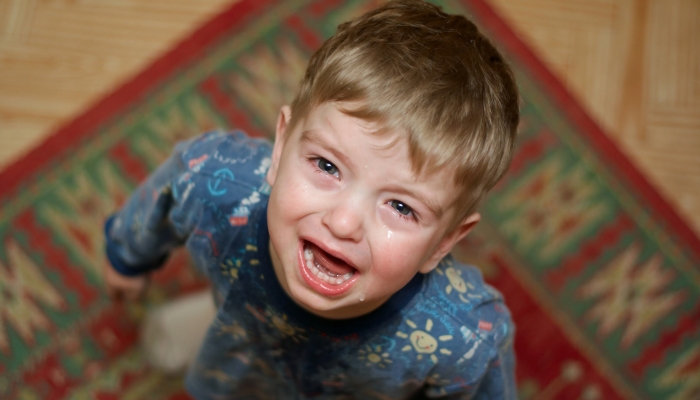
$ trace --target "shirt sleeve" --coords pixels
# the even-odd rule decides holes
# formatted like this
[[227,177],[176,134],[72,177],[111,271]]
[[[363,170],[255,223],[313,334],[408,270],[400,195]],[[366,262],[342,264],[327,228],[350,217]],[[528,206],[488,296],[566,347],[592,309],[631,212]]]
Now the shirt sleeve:
[[496,399],[517,400],[517,393],[515,379],[515,359],[513,347],[515,328],[510,316],[510,312],[500,300],[485,303],[473,310],[473,323],[462,327],[462,336],[459,340],[462,345],[454,349],[449,367],[442,366],[436,379],[427,387],[426,394],[427,398],[468,400],[466,399]]
[[183,154],[196,143],[203,140],[208,135],[203,135],[189,141],[178,143],[171,156],[152,173],[138,188],[127,201],[123,208],[108,218],[105,224],[106,255],[113,268],[124,276],[136,276],[158,268],[164,264],[170,251],[184,242],[190,233],[191,225],[187,223],[187,219],[197,212],[196,203],[190,202],[183,196],[176,193],[179,187],[183,186],[189,175],[189,171],[183,160]]
[[517,399],[517,393],[514,370],[515,370],[515,358],[512,344],[512,340],[509,339],[507,343],[502,343],[491,362],[482,380],[476,393],[472,398],[481,400],[492,399]]

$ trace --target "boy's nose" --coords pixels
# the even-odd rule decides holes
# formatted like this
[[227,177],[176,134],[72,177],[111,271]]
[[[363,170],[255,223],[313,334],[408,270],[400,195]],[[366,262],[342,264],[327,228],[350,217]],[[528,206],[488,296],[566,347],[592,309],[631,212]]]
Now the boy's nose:
[[350,199],[346,199],[346,201],[342,202],[329,210],[322,216],[322,223],[327,226],[333,235],[341,239],[346,239],[358,242],[362,236],[362,227],[365,211],[356,203]]

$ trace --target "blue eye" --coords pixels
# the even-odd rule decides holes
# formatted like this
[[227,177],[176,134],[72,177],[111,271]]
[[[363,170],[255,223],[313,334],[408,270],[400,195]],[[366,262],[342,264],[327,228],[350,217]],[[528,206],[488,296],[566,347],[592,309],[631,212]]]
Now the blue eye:
[[392,200],[390,203],[391,206],[402,215],[407,216],[413,213],[413,210],[407,205],[401,202],[396,200]]
[[338,173],[338,169],[334,164],[327,160],[323,158],[319,158],[317,162],[317,165],[319,169],[331,175],[335,175]]

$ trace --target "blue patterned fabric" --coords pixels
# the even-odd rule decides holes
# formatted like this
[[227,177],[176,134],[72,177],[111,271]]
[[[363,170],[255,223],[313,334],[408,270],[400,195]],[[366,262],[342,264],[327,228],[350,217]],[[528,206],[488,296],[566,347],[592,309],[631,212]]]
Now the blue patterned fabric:
[[270,188],[264,178],[270,163],[271,145],[266,141],[249,138],[241,132],[211,132],[177,146],[172,156],[140,186],[122,210],[106,221],[107,255],[114,268],[124,275],[136,275],[159,267],[174,247],[185,245],[197,265],[212,281],[218,310],[197,358],[186,378],[187,389],[198,399],[346,399],[468,398],[485,399],[515,399],[513,342],[514,328],[501,295],[485,283],[477,268],[460,264],[448,255],[430,274],[419,274],[376,311],[350,320],[328,320],[309,313],[289,298],[277,281],[268,250],[267,203]]

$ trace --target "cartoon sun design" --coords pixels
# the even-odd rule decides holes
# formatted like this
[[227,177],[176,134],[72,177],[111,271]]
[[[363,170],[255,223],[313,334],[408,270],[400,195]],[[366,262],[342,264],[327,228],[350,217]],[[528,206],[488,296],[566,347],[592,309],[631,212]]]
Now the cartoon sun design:
[[376,365],[383,369],[387,367],[387,364],[391,364],[392,362],[389,358],[389,353],[385,352],[382,353],[382,348],[378,345],[372,346],[367,344],[366,349],[361,349],[357,352],[361,354],[358,358],[366,361],[366,366],[371,366]]
[[239,325],[238,322],[235,322],[231,325],[222,325],[219,329],[217,336],[226,335],[230,335],[235,339],[246,338],[247,334],[244,328]]
[[[447,267],[444,272],[440,269],[437,269],[438,273],[443,274],[448,278],[449,284],[445,290],[448,295],[452,293],[452,291],[456,291],[461,301],[466,303],[469,301],[464,296],[469,289],[474,289],[474,286],[470,283],[466,282],[461,276],[462,271],[456,269],[452,267]],[[473,295],[467,295],[471,297]]]
[[288,318],[286,314],[283,314],[281,317],[275,313],[268,310],[266,313],[269,323],[267,325],[276,329],[284,335],[289,337],[297,343],[299,343],[303,340],[308,340],[308,338],[304,335],[305,331],[304,329],[293,326],[287,322]]
[[235,260],[229,259],[219,265],[223,276],[229,276],[229,281],[232,283],[234,280],[239,278],[238,276],[239,268],[241,264],[241,260],[237,259]]
[[[427,319],[425,329],[426,331],[418,330],[416,324],[407,318],[405,323],[415,330],[409,334],[399,331],[397,331],[396,335],[402,338],[409,338],[412,345],[407,345],[402,348],[402,351],[409,351],[414,348],[418,354],[416,359],[421,360],[423,354],[430,354],[430,359],[437,365],[438,359],[434,352],[438,349],[439,341],[448,341],[452,339],[452,335],[445,335],[439,336],[437,341],[433,336],[428,333],[432,330],[433,323],[431,319]],[[451,351],[447,349],[440,349],[439,352],[446,355],[450,355]]]
[[[432,386],[443,386],[448,385],[452,382],[451,381],[441,378],[439,374],[435,373],[426,378],[426,383],[427,383]],[[440,389],[435,389],[437,394],[443,395],[447,394],[445,388],[443,387],[438,388]]]

